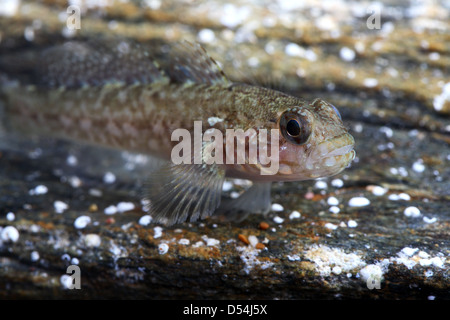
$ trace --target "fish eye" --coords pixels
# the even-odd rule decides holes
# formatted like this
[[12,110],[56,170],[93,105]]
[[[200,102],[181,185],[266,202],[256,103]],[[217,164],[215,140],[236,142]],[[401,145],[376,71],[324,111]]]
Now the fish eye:
[[296,137],[300,135],[301,131],[299,122],[295,119],[290,119],[287,123],[286,128],[286,132],[292,137]]
[[285,112],[280,116],[279,123],[279,127],[284,138],[290,142],[297,145],[301,145],[307,142],[311,134],[311,128],[310,121],[305,112],[301,114],[296,110],[289,110]]
[[339,119],[343,120],[342,119],[341,115],[338,110],[334,105],[330,104],[330,105],[333,109],[339,118]]

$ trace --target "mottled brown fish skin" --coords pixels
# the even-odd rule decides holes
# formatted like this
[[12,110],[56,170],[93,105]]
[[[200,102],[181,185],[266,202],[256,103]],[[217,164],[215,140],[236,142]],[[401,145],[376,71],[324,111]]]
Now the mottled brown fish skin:
[[[128,85],[111,84],[101,87],[86,87],[75,90],[62,88],[43,91],[32,86],[11,90],[8,96],[8,113],[11,117],[11,127],[34,134],[49,135],[158,156],[169,160],[172,148],[176,142],[171,141],[171,132],[181,127],[193,132],[194,121],[202,121],[203,130],[213,127],[222,131],[225,136],[225,129],[274,129],[278,127],[277,121],[281,113],[292,106],[299,106],[314,113],[316,128],[309,147],[303,146],[294,146],[307,154],[319,142],[347,134],[346,129],[333,110],[323,102],[315,105],[309,104],[301,99],[270,89],[240,84],[213,85],[189,83],[185,84],[172,84],[161,82],[160,83]],[[255,180],[268,180],[270,177],[255,177],[256,168],[238,166],[227,169],[231,174]],[[311,178],[315,175],[305,171],[305,177],[284,175],[272,177],[273,180],[301,180]],[[280,156],[289,145],[281,136],[280,141]],[[209,117],[216,117],[224,120],[212,126],[207,122]],[[352,144],[352,138],[347,137],[348,143]],[[283,166],[283,156],[279,163]],[[291,162],[290,166],[300,165]]]
[[[202,121],[204,130],[213,127],[220,130],[238,128],[264,127],[268,118],[276,120],[276,106],[280,104],[280,100],[286,99],[293,103],[301,101],[283,94],[278,97],[266,89],[241,85],[213,85],[153,83],[149,85],[108,85],[101,87],[87,87],[74,90],[61,88],[43,91],[32,86],[10,90],[8,95],[7,112],[13,121],[10,127],[14,130],[25,131],[35,134],[49,134],[63,138],[68,138],[105,146],[150,154],[169,159],[172,148],[171,133],[174,129],[183,128],[193,132],[194,121]],[[207,120],[211,117],[216,117],[224,120],[211,127]],[[265,102],[260,100],[269,100],[274,107],[264,108],[259,107]],[[264,99],[261,95],[260,91],[268,91],[268,98]]]

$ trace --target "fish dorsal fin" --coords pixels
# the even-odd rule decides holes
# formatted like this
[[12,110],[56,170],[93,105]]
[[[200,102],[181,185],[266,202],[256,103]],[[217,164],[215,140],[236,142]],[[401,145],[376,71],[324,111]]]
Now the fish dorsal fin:
[[204,48],[200,44],[187,41],[181,41],[171,46],[169,57],[171,63],[169,73],[172,80],[182,83],[187,83],[191,82],[195,83],[216,84],[230,84],[230,82],[220,67],[214,59],[210,57]]
[[85,86],[101,86],[110,83],[137,84],[143,84],[159,82],[168,82],[169,80],[152,56],[152,51],[145,45],[128,39],[104,39],[95,41],[71,41],[47,49],[42,52],[40,58],[35,60],[40,62],[36,69],[38,78],[41,85],[52,87],[64,86],[70,88],[75,88]]

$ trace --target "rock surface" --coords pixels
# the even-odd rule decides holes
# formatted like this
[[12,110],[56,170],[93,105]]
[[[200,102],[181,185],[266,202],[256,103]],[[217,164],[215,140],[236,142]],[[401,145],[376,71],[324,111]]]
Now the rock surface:
[[[357,160],[339,176],[317,181],[273,184],[273,211],[266,217],[254,215],[241,223],[225,222],[216,216],[198,223],[186,223],[168,228],[152,224],[139,197],[148,158],[140,155],[104,150],[57,141],[35,144],[30,142],[0,143],[0,297],[4,299],[29,298],[270,299],[450,299],[450,41],[449,10],[442,1],[411,5],[401,1],[378,3],[341,1],[327,5],[308,0],[296,6],[289,1],[126,1],[82,2],[79,30],[68,30],[66,1],[42,2],[10,0],[0,11],[0,54],[41,47],[73,38],[86,38],[101,35],[130,37],[143,42],[156,40],[168,42],[183,39],[201,42],[232,79],[279,85],[288,92],[309,99],[320,97],[337,105],[356,142]],[[78,265],[81,272],[81,290],[67,289],[68,265]],[[244,181],[230,181],[228,195],[248,187]],[[381,19],[377,30],[377,13]]]

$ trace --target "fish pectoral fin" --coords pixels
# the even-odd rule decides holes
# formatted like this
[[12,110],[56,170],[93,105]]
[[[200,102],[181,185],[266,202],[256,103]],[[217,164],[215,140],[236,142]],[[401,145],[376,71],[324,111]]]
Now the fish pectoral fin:
[[236,199],[230,199],[222,203],[218,210],[219,213],[226,215],[229,220],[242,221],[251,213],[267,214],[269,212],[271,204],[271,182],[255,182],[252,186]]
[[212,214],[220,204],[221,199],[222,187],[225,176],[225,171],[217,165],[195,164],[181,164],[177,165],[169,163],[156,172],[152,173],[146,186],[146,191],[145,198],[149,200],[150,214],[155,221],[166,225],[170,225],[183,222],[188,220],[193,222],[199,219],[203,219]]

